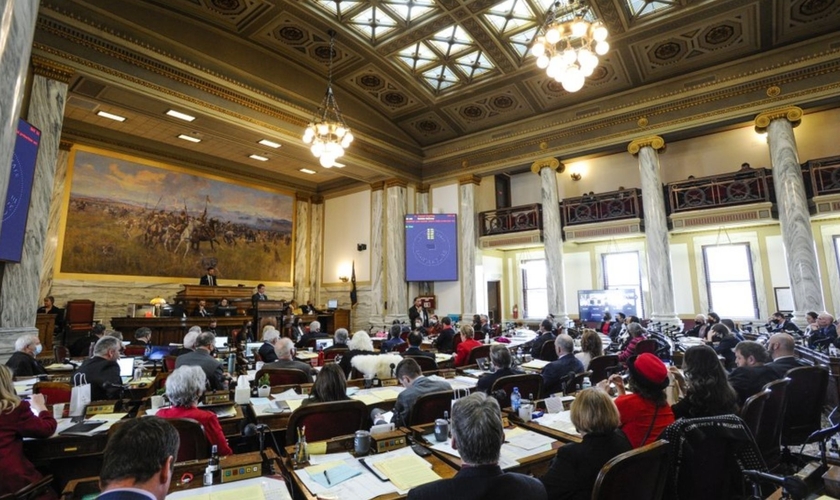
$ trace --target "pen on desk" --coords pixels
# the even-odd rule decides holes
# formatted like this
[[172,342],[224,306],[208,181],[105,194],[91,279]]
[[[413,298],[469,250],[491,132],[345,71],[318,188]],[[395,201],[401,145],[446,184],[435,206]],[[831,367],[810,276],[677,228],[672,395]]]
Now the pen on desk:
[[329,478],[327,470],[325,470],[324,473],[325,478],[327,482],[327,483],[331,485],[331,482]]

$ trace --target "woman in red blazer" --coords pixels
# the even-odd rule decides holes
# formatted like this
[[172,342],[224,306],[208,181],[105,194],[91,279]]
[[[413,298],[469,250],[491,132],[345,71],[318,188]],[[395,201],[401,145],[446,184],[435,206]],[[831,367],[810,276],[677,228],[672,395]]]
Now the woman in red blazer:
[[[30,401],[21,401],[14,391],[12,372],[5,365],[0,365],[0,451],[0,495],[11,494],[26,486],[36,482],[43,477],[25,457],[23,451],[23,437],[47,438],[55,432],[57,423],[47,408],[43,394],[35,394],[30,397]],[[51,490],[47,493],[47,498],[57,498]]]
[[474,328],[470,325],[464,325],[460,327],[461,342],[458,345],[456,349],[455,366],[458,367],[465,365],[469,357],[469,353],[473,348],[481,345],[481,343],[474,339]]

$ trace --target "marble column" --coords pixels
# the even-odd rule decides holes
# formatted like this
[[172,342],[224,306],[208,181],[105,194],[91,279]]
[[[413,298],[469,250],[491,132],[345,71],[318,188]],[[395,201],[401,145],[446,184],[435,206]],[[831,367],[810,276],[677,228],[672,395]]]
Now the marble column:
[[[426,214],[431,213],[429,192],[430,188],[428,184],[420,184],[416,186],[415,195],[415,213],[420,214]],[[430,295],[434,293],[433,282],[424,281],[417,283],[417,295]]]
[[370,282],[371,289],[370,294],[371,298],[370,315],[370,324],[380,325],[384,319],[384,287],[383,273],[384,241],[385,237],[384,230],[384,182],[371,183],[371,224],[370,247]]
[[646,241],[646,250],[651,300],[649,319],[655,322],[672,325],[682,325],[681,321],[676,313],[668,231],[665,202],[660,174],[660,165],[657,151],[665,146],[664,139],[658,136],[652,136],[632,141],[628,146],[628,151],[634,155],[638,155],[641,183]]
[[294,288],[294,298],[299,305],[305,304],[309,297],[308,277],[309,261],[309,231],[310,199],[308,195],[298,194],[296,198],[295,243]]
[[312,199],[310,219],[310,230],[309,253],[310,257],[309,284],[309,297],[315,305],[321,304],[320,295],[320,287],[322,282],[323,232],[324,200],[322,196],[314,196]]
[[806,323],[805,316],[808,311],[825,311],[818,260],[810,220],[810,214],[793,129],[800,123],[803,112],[799,107],[788,107],[761,113],[755,118],[755,127],[757,132],[766,132],[770,153],[774,186],[776,194],[780,225],[794,304],[794,322],[802,326]]
[[[26,80],[36,20],[40,2],[39,0],[0,0],[0,200],[5,200],[8,187],[17,127]],[[0,204],[0,226],[2,225],[4,204]]]
[[477,310],[476,269],[477,258],[476,207],[476,188],[481,182],[480,176],[472,175],[459,178],[459,212],[458,216],[460,257],[459,276],[462,293],[462,318],[471,318],[475,314],[483,314]]
[[407,284],[405,278],[405,222],[407,194],[407,185],[404,181],[397,179],[391,179],[385,183],[386,209],[386,224],[385,228],[386,238],[385,264],[386,270],[386,303],[387,303],[385,320],[388,324],[394,320],[408,321],[408,315]]
[[[52,288],[55,270],[55,263],[57,254],[61,214],[65,188],[67,180],[67,172],[73,143],[66,141],[60,141],[53,184],[50,200],[48,229],[44,245],[40,276],[40,283],[39,304],[46,296],[53,295]],[[68,297],[62,298],[56,297],[56,301],[63,304]]]
[[53,189],[63,119],[64,107],[68,88],[67,83],[72,73],[68,68],[56,66],[37,59],[33,64],[35,71],[32,86],[27,121],[42,132],[36,162],[21,259],[19,263],[6,264],[0,287],[0,335],[10,340],[26,333],[38,333],[34,327],[39,296],[41,267],[50,215],[50,200]]
[[566,308],[564,271],[563,262],[563,246],[559,202],[558,186],[556,171],[564,171],[564,166],[555,158],[546,158],[532,163],[531,171],[541,176],[541,197],[544,249],[546,257],[546,278],[548,309],[558,323],[566,324],[569,319]]

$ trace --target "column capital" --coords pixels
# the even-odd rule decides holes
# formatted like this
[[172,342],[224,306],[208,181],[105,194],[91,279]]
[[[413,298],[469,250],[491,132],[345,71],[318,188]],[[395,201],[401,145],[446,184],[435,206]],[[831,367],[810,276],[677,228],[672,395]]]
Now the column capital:
[[791,122],[793,127],[799,126],[804,111],[800,108],[795,106],[788,106],[790,107],[781,108],[763,112],[756,116],[754,123],[756,132],[761,133],[765,132],[767,128],[773,120],[784,118]]
[[401,179],[394,178],[388,180],[384,182],[385,188],[390,188],[394,187],[407,188],[407,183],[406,181]]
[[544,168],[549,168],[560,173],[564,172],[566,166],[556,158],[552,157],[548,157],[535,161],[531,166],[531,171],[539,176],[541,171]]
[[312,200],[310,194],[304,193],[296,193],[295,195],[296,201],[301,202],[308,203]]
[[663,149],[665,146],[665,142],[663,138],[659,136],[649,136],[647,137],[641,138],[631,141],[628,146],[628,152],[634,155],[638,154],[642,147],[651,147],[656,150]]
[[370,186],[372,192],[384,190],[384,181],[379,181],[377,182],[371,183]]
[[325,203],[324,202],[324,197],[321,195],[313,195],[311,198],[311,202],[313,205],[317,205]]
[[481,177],[473,174],[460,177],[458,179],[459,186],[467,185],[469,184],[480,185],[481,181]]
[[63,83],[68,84],[74,73],[74,70],[68,66],[63,65],[53,61],[37,56],[32,56],[31,61],[34,74]]
[[415,192],[418,194],[428,194],[430,190],[430,184],[421,183],[416,185]]
[[74,145],[75,144],[71,141],[61,139],[59,145],[59,150],[66,151],[71,151],[71,150]]

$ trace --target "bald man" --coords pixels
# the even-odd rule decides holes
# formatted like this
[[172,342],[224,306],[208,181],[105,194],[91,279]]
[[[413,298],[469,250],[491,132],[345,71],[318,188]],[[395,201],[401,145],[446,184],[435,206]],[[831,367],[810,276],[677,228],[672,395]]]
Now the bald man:
[[776,374],[777,378],[781,378],[785,376],[786,372],[791,369],[807,365],[801,362],[794,356],[795,348],[795,343],[793,337],[786,333],[778,333],[771,336],[768,342],[767,347],[773,361],[765,366],[771,369]]

